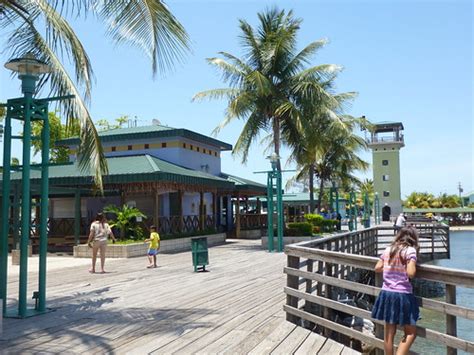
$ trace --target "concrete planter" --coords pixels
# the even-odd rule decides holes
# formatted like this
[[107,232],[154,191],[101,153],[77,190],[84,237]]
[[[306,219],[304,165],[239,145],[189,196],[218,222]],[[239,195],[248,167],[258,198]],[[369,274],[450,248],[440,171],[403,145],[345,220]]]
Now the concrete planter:
[[[106,254],[106,258],[128,258],[146,255],[148,248],[148,243],[138,243],[122,245],[108,243]],[[186,238],[180,238],[168,240],[162,240],[160,244],[160,253],[170,253],[187,251],[191,251],[191,237]],[[85,245],[77,245],[79,246],[74,246],[73,255],[78,258],[90,258],[92,255],[92,249]],[[226,237],[226,233],[218,233],[220,234],[207,235],[202,237],[207,237],[208,246],[212,246],[225,243]]]
[[[283,242],[284,246],[301,242],[308,241],[321,238],[320,236],[284,236],[283,238]],[[268,238],[267,236],[263,236],[261,240],[261,244],[263,249],[269,248],[268,247]],[[276,246],[278,241],[277,237],[275,235],[274,240],[274,246]]]
[[240,233],[240,239],[260,239],[262,236],[262,230],[260,229],[255,229],[251,230],[241,230]]

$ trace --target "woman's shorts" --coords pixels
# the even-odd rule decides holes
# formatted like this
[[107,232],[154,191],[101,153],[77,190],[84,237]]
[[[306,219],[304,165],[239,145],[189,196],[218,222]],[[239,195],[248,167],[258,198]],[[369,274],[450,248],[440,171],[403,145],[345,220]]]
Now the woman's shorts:
[[93,245],[93,247],[99,247],[97,248],[103,247],[107,245],[107,240],[94,240]]
[[153,256],[157,255],[158,250],[156,249],[148,249],[148,255]]
[[419,307],[416,299],[413,294],[385,291],[387,290],[382,290],[378,297],[372,310],[372,317],[390,324],[407,325],[415,325],[419,317]]

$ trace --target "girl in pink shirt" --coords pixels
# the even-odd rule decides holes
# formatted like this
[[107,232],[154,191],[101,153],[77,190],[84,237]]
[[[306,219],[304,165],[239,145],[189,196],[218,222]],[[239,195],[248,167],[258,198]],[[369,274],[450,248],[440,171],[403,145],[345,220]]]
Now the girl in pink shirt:
[[416,337],[416,322],[419,318],[419,309],[417,301],[412,292],[412,286],[409,279],[414,277],[416,272],[416,265],[419,246],[418,241],[418,234],[414,226],[400,229],[391,245],[385,249],[375,267],[375,272],[383,272],[383,286],[372,311],[372,317],[376,319],[385,321],[384,344],[385,354],[393,355],[393,343],[397,325],[403,326],[405,335],[402,339],[398,348],[397,355],[402,355],[407,354]]

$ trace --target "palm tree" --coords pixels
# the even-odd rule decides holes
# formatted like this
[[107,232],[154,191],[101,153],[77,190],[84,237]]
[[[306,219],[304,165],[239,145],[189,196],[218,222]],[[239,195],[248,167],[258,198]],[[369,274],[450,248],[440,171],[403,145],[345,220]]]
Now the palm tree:
[[372,179],[365,179],[359,183],[358,186],[361,195],[368,194],[370,200],[373,200],[375,193],[374,187],[374,183]]
[[433,194],[425,192],[412,192],[407,198],[404,203],[405,206],[409,208],[429,208],[435,206],[435,197]]
[[[364,140],[353,132],[355,124],[364,124],[364,120],[357,118],[353,118],[349,116],[341,116],[342,126],[339,121],[333,121],[318,119],[314,119],[312,129],[308,130],[301,138],[299,145],[294,144],[293,153],[292,155],[298,164],[298,171],[296,175],[297,180],[304,179],[308,176],[310,183],[310,192],[315,189],[311,186],[314,182],[314,176],[319,180],[318,211],[320,210],[325,183],[329,181],[337,182],[343,188],[348,188],[353,185],[358,183],[359,181],[352,173],[357,170],[366,170],[369,165],[358,156],[357,152],[362,149],[366,149],[366,144]],[[314,210],[314,204],[310,207]]]
[[[94,169],[96,183],[102,188],[102,175],[107,173],[107,167],[97,133],[87,107],[90,100],[93,75],[91,63],[84,47],[65,17],[84,18],[91,12],[106,24],[106,33],[117,43],[129,43],[142,49],[151,58],[153,75],[170,67],[175,60],[181,59],[188,48],[188,36],[183,27],[160,0],[139,0],[133,1],[113,0],[0,0],[0,27],[10,31],[5,47],[11,57],[18,57],[30,52],[51,66],[52,71],[39,82],[38,89],[49,88],[51,95],[58,96],[74,94],[76,98],[62,103],[62,110],[68,121],[68,125],[77,120],[80,126],[81,151],[79,163],[82,169]],[[69,73],[62,61],[72,62],[73,73]]]
[[340,68],[335,65],[320,65],[307,68],[311,56],[327,42],[323,40],[312,42],[299,52],[296,51],[297,41],[296,37],[302,21],[294,17],[292,11],[286,12],[275,8],[258,14],[259,24],[258,28],[253,28],[245,20],[240,20],[241,41],[245,52],[242,59],[228,52],[218,52],[224,58],[209,58],[208,62],[222,72],[222,79],[231,87],[204,91],[195,95],[194,100],[227,98],[228,102],[225,119],[214,131],[214,135],[234,119],[241,119],[245,121],[243,129],[233,149],[233,153],[242,156],[242,163],[247,161],[249,148],[262,131],[271,132],[274,152],[280,156],[281,136],[286,130],[300,130],[304,124],[301,112],[301,103],[305,101],[319,101],[323,98],[329,101],[334,99],[324,89],[320,82],[333,76]]
[[104,208],[104,212],[113,214],[116,216],[115,220],[109,225],[112,227],[117,227],[120,232],[120,240],[131,235],[136,239],[141,239],[143,232],[141,227],[134,222],[138,218],[147,218],[139,209],[125,205],[120,208],[113,205],[109,205]]

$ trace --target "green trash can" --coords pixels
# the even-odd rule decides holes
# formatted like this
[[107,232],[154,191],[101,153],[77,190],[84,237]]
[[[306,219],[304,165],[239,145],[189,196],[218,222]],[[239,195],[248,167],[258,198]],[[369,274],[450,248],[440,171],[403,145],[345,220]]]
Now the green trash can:
[[209,264],[209,259],[207,241],[207,237],[192,237],[191,240],[192,257],[194,269],[194,272],[201,271],[206,271],[205,266]]

